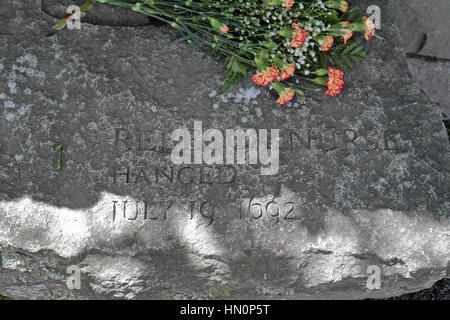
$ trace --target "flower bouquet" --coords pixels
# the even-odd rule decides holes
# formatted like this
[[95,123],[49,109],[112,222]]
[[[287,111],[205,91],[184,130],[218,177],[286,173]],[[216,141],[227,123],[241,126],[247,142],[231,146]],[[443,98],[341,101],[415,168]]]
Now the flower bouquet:
[[[342,69],[365,59],[365,50],[354,37],[355,32],[362,32],[367,41],[375,35],[375,25],[372,20],[362,15],[358,7],[351,7],[345,0],[331,0],[327,1],[315,0],[304,1],[294,0],[107,0],[87,0],[80,8],[82,15],[93,6],[96,1],[127,8],[165,22],[183,34],[179,41],[186,41],[203,51],[216,60],[224,60],[227,76],[222,91],[248,77],[251,71],[251,80],[257,85],[268,86],[279,94],[278,104],[282,105],[292,100],[296,93],[302,97],[305,89],[316,89],[318,85],[326,87],[325,95],[336,96],[342,91],[344,83]],[[58,30],[64,27],[71,14],[67,14],[54,28]]]

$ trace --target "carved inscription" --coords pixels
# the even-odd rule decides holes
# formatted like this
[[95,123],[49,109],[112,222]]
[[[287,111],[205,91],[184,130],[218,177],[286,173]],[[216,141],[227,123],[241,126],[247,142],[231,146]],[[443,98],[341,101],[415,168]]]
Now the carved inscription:
[[194,166],[178,167],[174,166],[160,167],[141,167],[129,165],[123,166],[116,166],[111,169],[112,184],[136,184],[140,183],[151,184],[165,183],[196,184],[231,184],[235,182],[237,175],[237,169],[232,166]]
[[[123,221],[134,221],[138,220],[145,221],[167,221],[172,208],[176,207],[182,209],[181,211],[186,212],[185,218],[193,219],[198,217],[205,220],[207,228],[213,224],[216,214],[216,210],[213,204],[208,201],[188,201],[184,204],[180,206],[171,201],[155,202],[136,200],[114,200],[112,203],[112,222]],[[296,201],[280,199],[264,200],[253,197],[249,199],[239,199],[228,202],[227,211],[230,215],[230,219],[243,220],[260,220],[269,219],[275,224],[284,221],[300,220],[302,216],[299,212]]]

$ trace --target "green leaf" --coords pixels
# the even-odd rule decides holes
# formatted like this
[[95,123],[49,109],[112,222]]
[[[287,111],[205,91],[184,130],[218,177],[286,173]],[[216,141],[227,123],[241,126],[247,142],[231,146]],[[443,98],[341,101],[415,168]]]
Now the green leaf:
[[65,28],[68,18],[64,17],[63,18],[59,20],[60,21],[51,28],[55,30],[58,31],[59,31]]
[[[93,6],[97,0],[86,0],[80,7],[80,16],[82,19],[85,15],[85,12],[92,8]],[[74,14],[71,14],[69,13],[59,20],[59,22],[52,27],[54,30],[58,31],[63,30],[67,23],[67,20]]]
[[352,64],[349,58],[347,57],[349,56],[343,55],[339,57],[343,60],[343,61],[348,67],[352,68]]
[[236,57],[232,56],[228,56],[226,59],[225,63],[225,67],[228,71],[227,76],[227,78],[221,90],[221,94],[222,93],[228,90],[231,86],[236,84],[240,82],[247,77],[247,65],[239,61]]
[[329,22],[333,24],[338,23],[342,20],[337,16],[337,12],[334,10],[332,11],[336,12],[330,15],[326,15],[324,18],[324,20]]
[[247,76],[247,66],[239,61],[233,56],[228,56],[225,63],[225,66],[227,70],[237,74],[241,74],[242,75]]
[[220,93],[223,93],[228,90],[231,86],[236,84],[242,81],[242,80],[247,76],[240,73],[235,73],[231,71],[228,71],[228,73],[226,81],[225,81]]
[[80,7],[80,11],[85,12],[91,9],[95,3],[97,1],[95,0],[86,0]]
[[321,52],[320,55],[320,62],[321,68],[326,69],[327,69],[328,65],[327,57],[325,53]]
[[355,6],[354,7],[341,16],[341,20],[343,21],[347,20],[353,22],[361,17],[362,13],[361,9],[359,7]]
[[346,55],[347,54],[353,50],[358,44],[358,42],[357,41],[353,41],[349,44],[347,44],[347,45],[343,51],[342,50],[342,54]]
[[357,62],[365,60],[365,52],[363,47],[359,45],[359,41],[353,40],[346,45],[342,43],[338,44],[335,49],[331,50],[329,57],[332,62],[342,68],[346,67],[352,67],[352,61],[357,61]]
[[181,37],[171,42],[171,45],[173,45],[183,41],[191,39],[192,37],[191,35],[187,35],[183,37]]
[[365,60],[365,57],[357,56],[350,56],[351,59],[357,62],[360,62]]

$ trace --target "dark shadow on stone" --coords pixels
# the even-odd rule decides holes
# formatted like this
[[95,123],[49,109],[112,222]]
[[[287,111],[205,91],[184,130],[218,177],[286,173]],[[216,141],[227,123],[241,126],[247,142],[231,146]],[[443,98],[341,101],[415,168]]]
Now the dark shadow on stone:
[[449,141],[450,139],[450,119],[448,120],[444,120],[444,122],[447,132],[449,136]]

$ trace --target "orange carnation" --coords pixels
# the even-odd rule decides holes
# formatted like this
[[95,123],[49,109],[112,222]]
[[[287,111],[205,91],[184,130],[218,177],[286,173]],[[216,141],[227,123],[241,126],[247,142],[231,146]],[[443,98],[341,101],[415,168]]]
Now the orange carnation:
[[349,6],[347,1],[342,0],[341,2],[340,0],[340,3],[339,10],[343,12],[344,13],[348,11]]
[[294,33],[292,41],[290,45],[293,48],[300,48],[307,40],[308,33],[307,31],[302,29],[299,27],[300,23],[292,23],[292,27],[294,28]]
[[259,72],[255,75],[253,75],[251,79],[255,84],[265,86],[272,82],[279,76],[280,76],[280,73],[276,66],[271,66],[273,67],[268,67],[264,70]]
[[295,0],[281,0],[284,2],[286,10],[289,11],[290,11],[295,2]]
[[283,81],[288,79],[294,74],[296,69],[295,64],[296,63],[290,63],[292,64],[288,64],[284,65],[282,69],[281,70],[280,80]]
[[330,50],[333,45],[334,41],[334,37],[330,35],[328,35],[323,38],[323,43],[320,48],[320,51],[326,52]]
[[325,1],[325,5],[330,8],[337,9],[338,9],[342,12],[344,12],[344,13],[348,11],[349,6],[346,0],[331,0],[326,2]]
[[326,83],[327,89],[325,94],[331,96],[335,96],[339,94],[342,90],[344,85],[343,76],[344,74],[342,70],[329,67],[328,68],[328,80]]
[[287,88],[285,88],[284,91],[281,92],[280,95],[279,99],[277,101],[278,104],[283,105],[287,103],[292,100],[295,95],[295,91],[291,89]]
[[229,29],[230,29],[227,25],[223,24],[223,25],[220,29],[221,32],[226,34],[227,32],[228,34]]
[[365,16],[363,16],[362,19],[364,23],[365,38],[367,41],[371,39],[375,34],[375,24],[372,19],[370,19]]
[[[353,35],[353,31],[348,28],[344,28],[341,30],[344,42],[346,44],[348,41]],[[351,25],[350,21],[343,21],[345,22],[340,22],[340,25],[343,27],[347,27]]]

